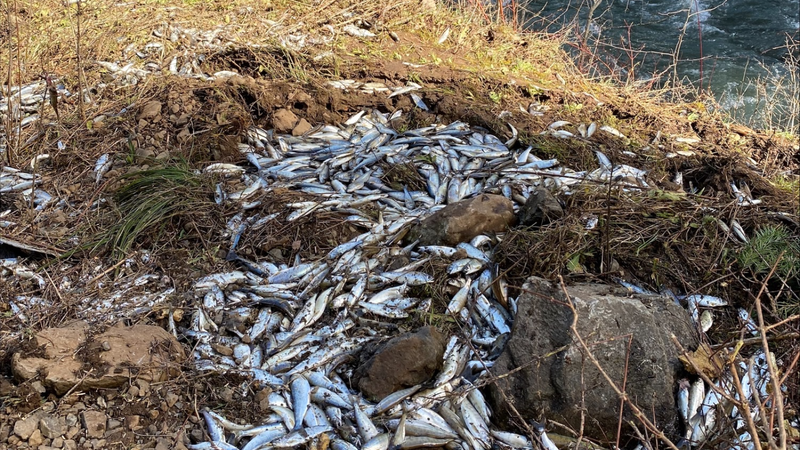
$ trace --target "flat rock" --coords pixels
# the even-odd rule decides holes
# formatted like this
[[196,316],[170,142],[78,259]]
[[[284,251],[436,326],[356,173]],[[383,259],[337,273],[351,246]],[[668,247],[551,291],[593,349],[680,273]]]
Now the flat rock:
[[295,126],[298,122],[298,117],[294,113],[287,109],[280,109],[275,111],[273,115],[273,127],[276,133],[289,133]]
[[[510,410],[500,390],[504,392],[526,421],[549,419],[578,429],[585,413],[584,436],[608,443],[614,443],[617,433],[620,399],[586,355],[570,330],[574,316],[560,287],[533,276],[523,287],[510,340],[504,351],[491,370],[496,377],[521,367],[518,371],[490,385],[490,399],[499,422],[508,425],[512,422]],[[670,299],[657,296],[632,296],[624,289],[595,284],[578,284],[566,288],[578,314],[577,330],[608,375],[620,386],[626,378],[626,391],[632,401],[674,441],[679,439],[682,431],[674,393],[682,366],[670,334],[675,335],[684,347],[694,350],[698,345],[698,338],[687,313]],[[626,407],[623,419],[623,436],[630,437],[633,431],[627,424],[636,420]]]
[[[165,381],[180,374],[180,365],[185,357],[183,349],[173,336],[160,327],[145,325],[111,328],[89,339],[92,334],[89,326],[83,322],[74,322],[64,327],[43,330],[36,334],[37,345],[43,349],[43,355],[29,356],[17,353],[12,356],[12,371],[19,380],[28,380],[40,374],[44,374],[44,385],[60,396],[75,386],[80,390],[118,387],[136,378],[146,381]],[[85,378],[86,371],[91,371]]]
[[446,245],[453,246],[470,240],[480,234],[505,231],[515,223],[516,219],[513,208],[513,203],[502,195],[482,194],[475,197],[457,202],[445,207],[424,219],[410,230],[408,240],[412,242],[419,239],[421,245]]
[[377,401],[394,392],[428,381],[442,365],[446,341],[445,336],[434,327],[426,326],[413,333],[408,333],[395,337],[384,344],[363,364],[357,368],[355,375],[357,385],[360,391],[368,398],[373,401]]
[[556,198],[546,189],[542,187],[536,187],[524,205],[520,208],[519,215],[519,224],[526,226],[539,226],[547,224],[562,217],[564,213],[560,204]]

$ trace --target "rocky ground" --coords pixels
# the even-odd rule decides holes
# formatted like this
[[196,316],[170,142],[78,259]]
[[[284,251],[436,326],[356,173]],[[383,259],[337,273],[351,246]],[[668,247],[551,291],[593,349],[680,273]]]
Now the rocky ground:
[[[506,26],[475,21],[425,2],[399,2],[374,10],[346,2],[316,2],[312,6],[168,3],[143,2],[106,9],[86,4],[83,63],[91,102],[80,108],[73,93],[79,91],[70,42],[53,38],[39,56],[63,87],[56,112],[41,100],[32,108],[41,118],[5,144],[4,166],[40,175],[42,188],[62,202],[38,209],[20,192],[0,192],[0,257],[21,259],[26,270],[4,266],[0,280],[0,449],[95,448],[179,449],[207,439],[200,411],[207,407],[241,423],[255,423],[269,411],[269,388],[262,388],[235,374],[197,370],[190,358],[192,342],[170,334],[171,326],[187,326],[196,307],[191,286],[202,276],[236,268],[226,257],[230,238],[223,231],[240,206],[215,203],[212,179],[172,198],[182,206],[149,227],[125,246],[103,234],[121,220],[119,196],[132,174],[170,166],[200,169],[214,163],[247,164],[239,148],[251,126],[297,136],[324,124],[342,124],[358,111],[405,112],[392,126],[400,131],[459,120],[508,140],[517,129],[519,148],[531,145],[539,158],[556,158],[567,167],[589,171],[597,167],[596,149],[615,161],[645,170],[650,188],[634,198],[611,198],[610,191],[586,190],[544,201],[544,207],[518,216],[525,225],[510,228],[494,255],[515,296],[530,275],[575,282],[608,282],[621,278],[650,286],[713,294],[749,310],[767,272],[745,265],[738,256],[746,246],[722,234],[712,216],[729,225],[735,218],[749,237],[766,225],[782,225],[794,240],[800,236],[797,189],[799,161],[797,136],[731,125],[701,102],[668,103],[665,92],[645,92],[585,80],[560,53],[558,43],[511,33]],[[239,255],[276,264],[319,259],[360,232],[335,214],[321,213],[297,222],[283,221],[241,239]],[[772,299],[764,301],[768,323],[777,323],[775,354],[789,374],[796,373],[797,323],[797,278],[785,277],[764,284]],[[1,36],[31,36],[74,16],[50,3],[36,11],[19,6]],[[575,135],[579,124],[608,124],[626,137],[599,132],[592,141],[555,137],[550,126],[560,120]],[[707,338],[714,343],[731,343],[742,330],[734,308],[717,313],[717,323]],[[287,212],[286,204],[308,199],[291,190],[258,195],[263,213]],[[440,309],[394,324],[404,332],[430,325],[444,330],[451,326]],[[426,112],[409,95],[389,96],[368,83],[398,88],[417,82]],[[762,202],[756,209],[737,206],[731,182]],[[794,417],[798,396],[797,378],[787,377],[788,418]],[[111,46],[109,21],[127,23],[128,37]],[[571,232],[592,217],[606,220],[596,234]],[[341,30],[353,23],[376,36],[359,38]],[[387,181],[409,179],[400,166],[387,168]],[[211,79],[193,78],[183,68],[206,74],[236,72]],[[106,153],[111,162],[98,177],[96,161]],[[30,84],[37,75],[27,69],[14,77]],[[139,72],[121,70],[128,61],[136,61]],[[346,90],[329,82],[355,80]],[[426,12],[410,19],[403,8]],[[224,345],[214,349],[222,354],[234,351]],[[450,38],[437,43],[447,28]]]

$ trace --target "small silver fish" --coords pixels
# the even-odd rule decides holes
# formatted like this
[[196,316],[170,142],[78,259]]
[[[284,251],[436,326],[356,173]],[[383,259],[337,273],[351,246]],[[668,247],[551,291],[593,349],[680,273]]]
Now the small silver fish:
[[94,170],[95,174],[95,180],[96,184],[99,183],[105,173],[110,169],[112,161],[109,154],[102,154],[96,162]]

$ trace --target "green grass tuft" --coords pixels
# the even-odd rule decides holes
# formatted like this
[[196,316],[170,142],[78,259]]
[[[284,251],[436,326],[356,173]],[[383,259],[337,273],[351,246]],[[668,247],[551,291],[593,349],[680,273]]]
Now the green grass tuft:
[[[759,229],[750,241],[739,253],[737,258],[740,265],[756,274],[767,274],[776,263],[778,264],[774,274],[785,279],[796,277],[800,268],[800,243],[784,226],[768,225]],[[782,256],[779,262],[778,256]]]
[[214,207],[210,180],[193,172],[184,164],[152,169],[127,175],[128,182],[118,189],[114,197],[118,208],[119,220],[106,230],[100,233],[88,248],[95,252],[105,247],[117,259],[125,257],[138,238],[147,236],[154,242],[166,233],[174,231],[173,235],[181,234],[182,229],[179,224],[181,218],[187,218],[208,211]]

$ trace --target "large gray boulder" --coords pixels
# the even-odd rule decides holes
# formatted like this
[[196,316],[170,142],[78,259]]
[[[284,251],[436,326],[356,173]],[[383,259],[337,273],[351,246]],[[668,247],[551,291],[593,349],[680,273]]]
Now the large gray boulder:
[[[584,435],[608,443],[616,440],[619,415],[620,399],[586,355],[570,329],[574,317],[561,287],[534,276],[524,285],[510,341],[491,371],[496,377],[521,367],[519,371],[501,379],[490,387],[490,397],[499,420],[510,426],[515,421],[505,400],[511,401],[526,421],[548,419],[567,424],[577,431],[585,414]],[[669,299],[655,296],[633,296],[624,289],[595,284],[579,284],[566,288],[578,314],[577,331],[605,371],[618,386],[626,385],[626,391],[634,403],[669,437],[678,439],[681,431],[675,396],[676,381],[682,367],[670,335],[674,334],[685,348],[694,349],[698,346],[698,337],[686,311]],[[626,406],[623,418],[623,435],[630,436],[632,431],[628,423],[636,420]]]

